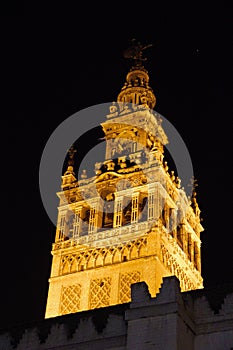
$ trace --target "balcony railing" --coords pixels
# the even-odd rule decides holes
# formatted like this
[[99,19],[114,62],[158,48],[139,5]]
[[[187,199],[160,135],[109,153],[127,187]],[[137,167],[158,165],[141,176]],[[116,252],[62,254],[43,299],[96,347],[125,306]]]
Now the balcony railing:
[[103,229],[99,232],[83,236],[70,238],[69,240],[57,242],[53,243],[53,250],[69,248],[74,247],[80,245],[94,246],[96,247],[112,245],[133,239],[142,235],[149,231],[150,229],[158,224],[158,220],[152,220],[150,221],[146,221],[127,225],[115,228],[107,229]]

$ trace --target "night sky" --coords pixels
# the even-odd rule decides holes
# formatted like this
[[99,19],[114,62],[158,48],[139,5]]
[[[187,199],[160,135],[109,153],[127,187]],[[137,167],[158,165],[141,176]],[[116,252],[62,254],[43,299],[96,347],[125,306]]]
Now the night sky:
[[[51,248],[55,235],[55,228],[44,208],[39,191],[39,166],[42,153],[48,139],[58,125],[71,115],[87,107],[116,100],[131,64],[122,54],[134,37],[143,44],[154,44],[144,53],[147,58],[145,66],[149,73],[151,86],[157,98],[155,110],[171,122],[180,134],[189,151],[198,185],[197,194],[204,230],[202,234],[202,273],[205,287],[233,283],[232,220],[232,116],[232,8],[221,3],[208,5],[194,3],[185,7],[177,4],[154,2],[155,10],[145,7],[126,10],[119,6],[105,9],[105,13],[99,8],[86,9],[58,8],[59,14],[45,16],[46,11],[29,10],[25,7],[18,12],[1,15],[1,68],[2,178],[1,275],[1,298],[0,327],[6,328],[12,325],[39,321],[44,318],[51,263]],[[93,133],[92,139],[85,139],[85,146],[77,151],[77,157],[82,157],[95,143],[98,135]]]

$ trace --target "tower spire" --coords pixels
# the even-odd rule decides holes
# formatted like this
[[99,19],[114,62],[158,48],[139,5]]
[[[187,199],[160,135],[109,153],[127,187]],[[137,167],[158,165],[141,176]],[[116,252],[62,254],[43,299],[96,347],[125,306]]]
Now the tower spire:
[[68,164],[67,169],[62,177],[62,188],[63,190],[67,188],[75,181],[76,181],[74,169],[74,165],[75,161],[74,156],[77,151],[74,146],[73,143],[69,149],[68,148],[68,153],[69,157],[67,162]]
[[68,151],[69,157],[68,162],[68,166],[72,166],[73,168],[74,162],[74,154],[75,154],[77,150],[75,149],[73,144],[72,144]]
[[126,81],[119,94],[117,98],[117,102],[130,103],[139,105],[143,105],[148,108],[153,109],[156,103],[156,98],[153,91],[149,85],[149,77],[148,72],[142,63],[148,59],[142,56],[145,49],[152,46],[152,44],[144,45],[136,41],[136,39],[132,39],[132,45],[127,49],[123,52],[123,56],[127,59],[133,60],[133,64],[129,72],[126,77]]

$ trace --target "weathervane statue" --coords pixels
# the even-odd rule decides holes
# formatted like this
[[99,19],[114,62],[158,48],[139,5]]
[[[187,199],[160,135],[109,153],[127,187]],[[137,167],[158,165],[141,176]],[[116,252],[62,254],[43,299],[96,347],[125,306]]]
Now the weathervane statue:
[[142,57],[143,51],[147,48],[153,46],[152,44],[144,45],[143,45],[139,42],[136,41],[136,39],[132,39],[131,41],[132,45],[122,53],[125,58],[133,59],[135,62],[136,66],[141,65],[142,65],[142,61],[146,61],[148,59]]

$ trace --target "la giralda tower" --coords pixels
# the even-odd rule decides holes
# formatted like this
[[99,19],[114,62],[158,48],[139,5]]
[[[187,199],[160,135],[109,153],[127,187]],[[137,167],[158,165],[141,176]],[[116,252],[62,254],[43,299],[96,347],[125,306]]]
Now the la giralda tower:
[[58,214],[55,241],[52,246],[52,262],[45,318],[129,302],[131,298],[131,284],[143,281],[147,283],[150,295],[154,298],[159,291],[163,277],[175,275],[180,280],[181,292],[203,288],[203,280],[201,273],[200,234],[203,230],[200,220],[200,213],[194,188],[191,196],[187,195],[181,184],[181,179],[168,166],[164,150],[169,141],[164,131],[162,117],[155,110],[156,98],[149,84],[149,75],[144,66],[142,55],[144,48],[140,43],[133,42],[132,46],[127,52],[128,57],[132,59],[133,64],[126,77],[125,83],[118,95],[116,101],[110,105],[108,114],[103,116],[103,121],[100,126],[105,134],[105,159],[93,165],[93,177],[89,177],[84,173],[80,180],[76,178],[73,146],[69,151],[68,166],[61,179],[61,190],[57,194],[59,198]]

